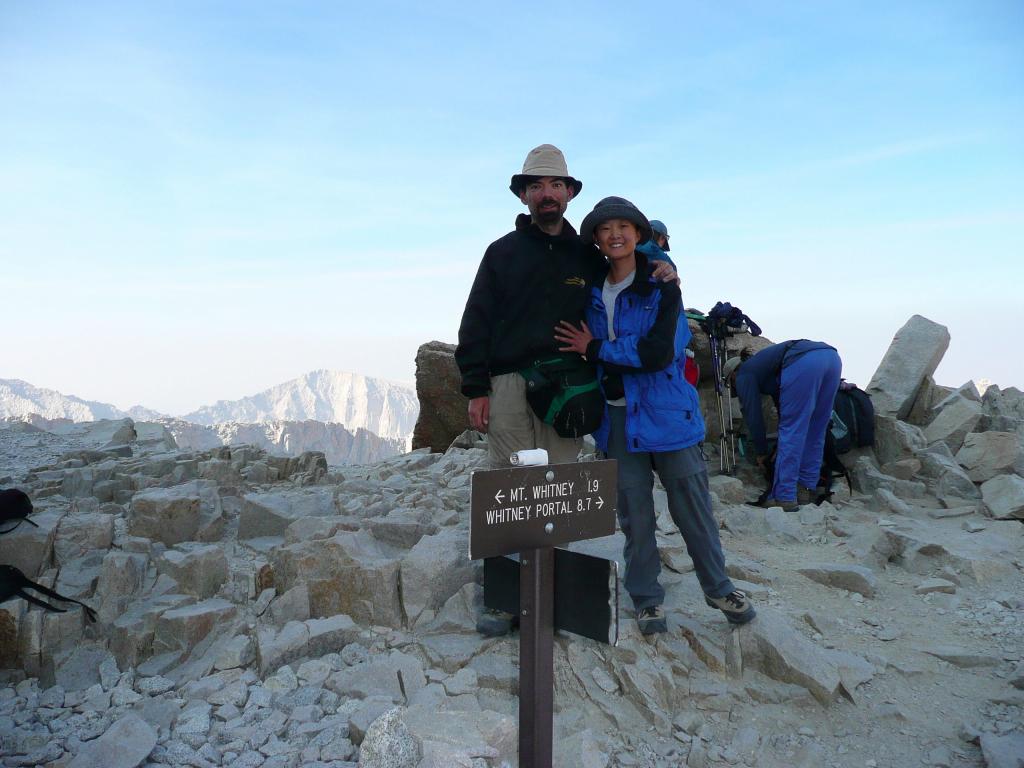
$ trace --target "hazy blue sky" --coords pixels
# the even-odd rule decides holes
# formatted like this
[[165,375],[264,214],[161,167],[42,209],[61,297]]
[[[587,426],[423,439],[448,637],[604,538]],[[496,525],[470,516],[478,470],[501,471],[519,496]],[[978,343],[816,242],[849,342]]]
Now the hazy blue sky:
[[575,225],[603,195],[624,195],[670,227],[687,306],[706,310],[721,298],[740,306],[775,340],[806,336],[838,346],[849,378],[865,386],[895,331],[915,312],[949,326],[953,339],[937,379],[952,386],[979,376],[1023,388],[1024,266],[1024,2],[519,3],[0,2],[0,319],[4,328],[0,375],[125,407],[137,403],[172,413],[252,393],[315,368],[335,368],[412,382],[416,347],[431,338],[454,342],[465,298],[485,245],[508,231],[522,207],[506,187],[531,147],[547,141],[561,146],[584,189],[567,216]]

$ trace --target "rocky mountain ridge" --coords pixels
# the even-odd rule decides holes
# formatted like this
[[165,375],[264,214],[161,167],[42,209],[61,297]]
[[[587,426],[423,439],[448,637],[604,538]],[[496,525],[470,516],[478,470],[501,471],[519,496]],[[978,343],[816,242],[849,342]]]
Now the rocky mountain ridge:
[[164,419],[156,420],[169,430],[181,450],[208,450],[216,447],[247,444],[277,455],[296,456],[308,451],[321,451],[330,465],[371,463],[406,452],[409,441],[399,438],[383,438],[366,429],[360,428],[350,430],[343,425],[312,420],[296,421],[266,421],[254,423],[222,422],[207,426],[176,419]]
[[216,446],[248,443],[280,455],[295,456],[310,450],[323,451],[331,465],[372,462],[406,451],[419,408],[413,388],[348,372],[318,370],[239,401],[220,401],[177,419],[137,405],[126,412],[109,404],[65,396],[56,391],[39,388],[17,379],[0,380],[0,419],[23,421],[49,431],[58,424],[130,418],[137,422],[156,422],[166,426],[183,449],[208,449]]
[[125,418],[130,414],[110,404],[86,400],[73,395],[69,396],[53,390],[37,387],[27,382],[17,379],[0,379],[0,418],[27,420],[36,415],[45,419],[65,419],[78,422]]
[[279,421],[317,421],[344,425],[350,431],[365,429],[382,437],[406,439],[411,436],[419,406],[413,387],[344,371],[316,370],[253,395],[234,401],[223,400],[177,417],[137,405],[125,411],[110,404],[64,395],[58,391],[38,387],[19,379],[0,379],[0,418],[27,420],[34,415],[50,420],[65,419],[76,422],[128,418],[140,421],[154,421],[162,418],[179,420],[207,426],[230,422],[245,424]]

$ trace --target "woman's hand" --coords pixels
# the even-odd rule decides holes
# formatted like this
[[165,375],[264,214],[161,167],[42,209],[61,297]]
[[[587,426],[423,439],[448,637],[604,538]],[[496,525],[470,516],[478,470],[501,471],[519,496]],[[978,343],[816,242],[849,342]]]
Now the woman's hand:
[[555,339],[566,346],[559,347],[559,351],[567,352],[572,351],[576,352],[582,356],[586,355],[587,345],[593,340],[593,336],[585,322],[581,322],[581,330],[566,321],[560,321],[555,330]]

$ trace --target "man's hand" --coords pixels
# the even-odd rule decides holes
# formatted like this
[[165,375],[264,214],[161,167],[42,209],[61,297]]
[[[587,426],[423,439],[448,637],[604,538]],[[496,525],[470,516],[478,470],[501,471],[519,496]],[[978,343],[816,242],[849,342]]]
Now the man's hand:
[[668,282],[675,281],[677,285],[681,282],[675,269],[669,262],[660,260],[652,260],[650,264],[654,267],[652,276],[663,282]]
[[559,351],[567,352],[572,351],[585,356],[588,344],[594,339],[586,323],[581,321],[581,330],[566,321],[561,321],[555,329],[555,339],[566,346],[559,347]]
[[764,469],[768,459],[768,455],[764,454],[760,454],[755,457],[756,464],[759,468]]
[[468,414],[471,427],[479,432],[486,434],[488,430],[489,420],[489,396],[484,396],[470,399],[468,407]]

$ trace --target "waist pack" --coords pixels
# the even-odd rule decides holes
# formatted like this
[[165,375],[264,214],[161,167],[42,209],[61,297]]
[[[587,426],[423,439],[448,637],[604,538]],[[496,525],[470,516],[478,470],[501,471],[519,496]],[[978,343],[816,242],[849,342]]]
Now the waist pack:
[[579,438],[594,431],[600,426],[604,412],[604,399],[598,384],[595,368],[576,353],[535,360],[533,366],[519,371],[526,382],[526,398],[532,410],[545,423],[551,425],[559,436],[569,438]]
[[842,382],[836,395],[830,425],[830,431],[835,443],[835,451],[840,454],[845,453],[852,448],[870,446],[874,444],[874,408],[869,396],[854,385]]

